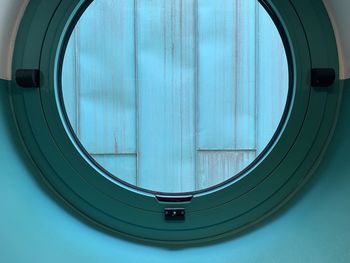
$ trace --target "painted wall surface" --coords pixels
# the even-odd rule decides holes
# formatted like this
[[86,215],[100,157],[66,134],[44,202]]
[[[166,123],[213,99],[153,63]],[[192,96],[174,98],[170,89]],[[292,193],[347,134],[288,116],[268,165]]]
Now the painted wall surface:
[[349,129],[350,103],[350,80],[347,80],[345,89],[344,101],[335,135],[322,163],[312,180],[287,208],[274,217],[258,227],[232,239],[203,246],[174,249],[149,246],[145,244],[135,243],[110,235],[90,226],[71,213],[64,204],[60,204],[53,195],[49,193],[35,175],[37,171],[25,153],[12,119],[8,96],[7,82],[0,81],[0,169],[0,262],[54,262],[131,262],[158,263],[166,261],[170,263],[181,262],[223,263],[242,262],[306,262],[331,263],[350,262],[350,208],[348,201],[350,197],[350,164],[348,160],[350,144]]
[[350,30],[349,26],[350,22],[350,17],[348,13],[350,9],[350,2],[347,0],[324,0],[324,3],[327,9],[329,14],[332,21],[333,27],[334,27],[337,40],[338,47],[340,55],[340,62],[342,66],[341,69],[341,77],[345,79],[350,77]]
[[11,75],[11,67],[12,55],[16,36],[19,25],[24,12],[29,0],[0,0],[0,78],[9,79]]

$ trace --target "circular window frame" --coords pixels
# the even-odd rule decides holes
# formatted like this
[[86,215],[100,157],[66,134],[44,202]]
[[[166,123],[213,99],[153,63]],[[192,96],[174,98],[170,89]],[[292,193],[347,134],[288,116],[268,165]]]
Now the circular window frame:
[[[135,189],[112,179],[93,164],[76,143],[65,122],[58,97],[60,56],[65,47],[66,35],[89,1],[78,0],[50,1],[41,0],[29,3],[18,33],[13,61],[13,72],[19,69],[41,69],[41,84],[39,89],[24,89],[12,80],[11,97],[15,119],[27,150],[45,180],[68,204],[95,223],[111,230],[134,238],[156,242],[180,244],[212,240],[240,231],[260,221],[277,210],[305,183],[320,160],[332,134],[337,117],[342,91],[342,84],[337,77],[333,85],[322,90],[311,87],[311,68],[334,68],[338,77],[339,73],[336,43],[332,27],[323,4],[318,1],[287,1],[271,0],[261,1],[275,20],[281,25],[290,48],[293,74],[293,91],[289,113],[277,139],[262,158],[242,176],[224,185],[187,197],[174,199],[158,198],[155,194]],[[181,222],[171,222],[164,219],[165,208],[183,208],[186,212],[186,219]]]

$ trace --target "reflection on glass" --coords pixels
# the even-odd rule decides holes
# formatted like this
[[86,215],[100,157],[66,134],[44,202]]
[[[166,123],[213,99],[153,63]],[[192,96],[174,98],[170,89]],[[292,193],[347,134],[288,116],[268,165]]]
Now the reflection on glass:
[[219,184],[240,172],[256,159],[272,138],[282,117],[286,102],[289,85],[287,59],[281,37],[270,16],[257,0],[95,0],[82,15],[71,36],[65,53],[62,76],[62,90],[65,106],[71,125],[84,148],[105,169],[122,180],[136,186],[153,191],[176,193],[200,190]]

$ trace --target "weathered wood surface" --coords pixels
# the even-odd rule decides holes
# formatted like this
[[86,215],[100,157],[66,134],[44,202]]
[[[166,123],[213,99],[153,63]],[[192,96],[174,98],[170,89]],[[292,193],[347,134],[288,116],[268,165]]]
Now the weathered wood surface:
[[288,67],[282,42],[278,32],[270,17],[259,3],[255,0],[95,0],[79,21],[68,45],[64,62],[62,82],[64,100],[71,124],[85,148],[99,163],[116,176],[130,183],[152,190],[166,192],[181,192],[203,189],[219,183],[235,175],[253,161],[270,140],[280,120],[285,104],[288,86]]

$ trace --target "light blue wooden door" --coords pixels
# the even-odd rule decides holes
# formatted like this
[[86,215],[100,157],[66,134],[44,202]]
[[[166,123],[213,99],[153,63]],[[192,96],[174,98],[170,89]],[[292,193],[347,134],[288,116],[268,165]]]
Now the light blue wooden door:
[[280,121],[285,106],[288,89],[288,65],[282,41],[276,27],[262,6],[255,0],[95,0],[82,16],[71,37],[65,55],[62,77],[62,86],[65,105],[71,124],[82,144],[96,161],[117,177],[136,186],[159,192],[185,192],[203,189],[220,183],[238,173],[253,161],[271,139]]

